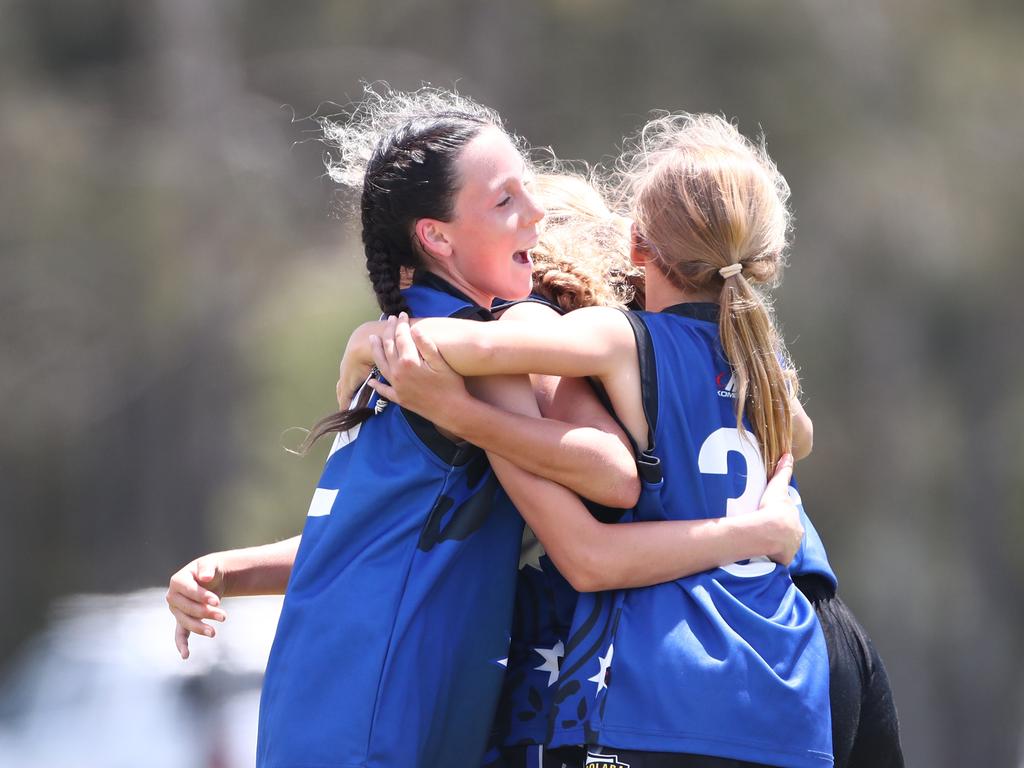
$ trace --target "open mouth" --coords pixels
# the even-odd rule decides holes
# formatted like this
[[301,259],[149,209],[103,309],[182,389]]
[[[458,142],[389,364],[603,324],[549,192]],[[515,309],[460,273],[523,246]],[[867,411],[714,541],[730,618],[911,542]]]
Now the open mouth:
[[513,253],[513,262],[520,264],[530,264],[532,263],[529,252],[528,250],[523,250]]

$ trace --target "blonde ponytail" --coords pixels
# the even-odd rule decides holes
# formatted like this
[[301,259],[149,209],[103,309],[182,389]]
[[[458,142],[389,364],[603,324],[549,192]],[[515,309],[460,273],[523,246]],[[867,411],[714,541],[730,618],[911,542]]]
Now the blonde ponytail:
[[736,419],[741,432],[745,414],[757,438],[766,466],[771,467],[791,448],[791,397],[795,396],[797,383],[763,289],[778,284],[791,220],[786,204],[790,189],[761,144],[750,143],[731,123],[716,115],[663,115],[649,122],[627,147],[619,164],[620,193],[627,202],[636,225],[650,249],[651,263],[678,287],[688,291],[717,294],[720,306],[719,330],[722,348],[733,370],[736,387]]

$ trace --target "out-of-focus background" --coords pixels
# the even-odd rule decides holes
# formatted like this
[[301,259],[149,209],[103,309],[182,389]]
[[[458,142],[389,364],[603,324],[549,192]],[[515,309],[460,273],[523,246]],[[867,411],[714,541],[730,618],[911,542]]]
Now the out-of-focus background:
[[866,625],[887,663],[901,717],[908,766],[1023,766],[1024,515],[1024,308],[1020,256],[1024,107],[1024,5],[1006,0],[629,2],[625,0],[314,2],[167,0],[0,0],[0,467],[0,660],[0,765],[57,768],[155,765],[242,766],[275,604],[235,602],[233,636],[205,642],[189,663],[177,659],[160,588],[176,568],[202,552],[290,536],[300,530],[324,452],[299,460],[281,448],[299,440],[285,429],[308,424],[332,408],[336,363],[351,327],[374,314],[354,225],[331,215],[337,203],[309,115],[359,96],[361,78],[398,86],[451,85],[501,111],[513,129],[564,157],[600,161],[655,108],[723,112],[749,134],[764,128],[770,151],[792,185],[797,233],[778,308],[816,426],[814,455],[799,468],[803,495],[841,579],[841,593]]

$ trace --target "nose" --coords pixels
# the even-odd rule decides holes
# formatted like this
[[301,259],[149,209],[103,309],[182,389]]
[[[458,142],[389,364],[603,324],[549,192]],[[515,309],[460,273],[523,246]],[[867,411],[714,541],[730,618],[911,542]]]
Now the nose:
[[526,208],[524,216],[524,223],[530,226],[537,224],[544,218],[546,211],[539,199],[527,190],[525,190],[525,196]]

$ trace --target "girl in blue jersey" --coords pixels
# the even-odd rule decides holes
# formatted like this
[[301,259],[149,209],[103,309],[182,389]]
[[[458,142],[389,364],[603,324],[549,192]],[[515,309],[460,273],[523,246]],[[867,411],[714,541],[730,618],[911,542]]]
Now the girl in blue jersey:
[[[863,627],[837,594],[837,580],[813,525],[804,515],[805,543],[789,568],[795,583],[811,602],[824,631],[829,658],[833,748],[837,768],[898,768],[903,765],[897,717],[884,665]],[[629,261],[629,237],[594,186],[575,176],[538,177],[536,185],[549,213],[539,247],[533,251],[535,290],[566,311],[593,305],[643,307],[643,272]],[[563,650],[569,639],[569,623],[577,597],[542,551],[529,568],[521,565],[512,646],[496,731],[500,745],[506,745],[493,767],[561,765],[566,753],[544,755],[549,723],[558,718],[551,700],[561,670],[548,663],[552,648]],[[810,423],[798,402],[794,402],[794,456],[799,459],[810,451]],[[794,486],[794,501],[801,503]]]
[[[260,766],[476,765],[500,679],[489,672],[504,650],[519,534],[515,518],[476,450],[405,410],[373,398],[361,409],[320,425],[317,432],[359,426],[335,445],[314,498],[294,564],[261,702]],[[540,211],[525,187],[523,160],[491,114],[461,102],[457,108],[414,114],[387,133],[375,147],[367,166],[361,205],[368,267],[382,310],[410,309],[415,315],[475,315],[482,319],[497,294],[515,298],[529,290],[529,251]],[[527,467],[592,496],[622,504],[616,459],[608,460],[607,439],[551,422],[540,427],[491,408],[490,428],[473,434],[474,443],[490,449],[504,481],[525,497],[549,491],[540,480],[497,456],[503,450]],[[617,545],[647,547],[624,583],[652,583],[694,570],[693,542],[718,537],[718,527],[654,523],[615,530]],[[528,381],[498,381],[499,403],[516,409],[526,397],[536,407]],[[608,548],[605,533],[592,525],[582,538],[596,553]],[[420,269],[413,287],[400,289],[402,267]],[[610,566],[588,571],[597,586],[617,571]],[[268,573],[280,575],[278,563],[263,562]]]
[[[726,121],[712,116],[667,117],[645,128],[627,178],[636,230],[633,258],[647,268],[647,312],[630,316],[604,308],[584,309],[534,327],[467,327],[465,323],[425,320],[415,331],[427,365],[440,366],[444,360],[463,375],[525,372],[598,377],[629,432],[652,460],[659,460],[666,476],[646,489],[635,519],[712,518],[746,513],[764,484],[765,470],[790,447],[791,386],[780,363],[782,345],[756,287],[776,281],[789,225],[786,184],[762,149],[749,143]],[[827,661],[822,634],[811,607],[783,569],[759,558],[665,584],[581,600],[573,635],[581,642],[565,655],[557,700],[573,705],[555,728],[554,743],[587,743],[593,751],[588,764],[646,766],[759,764],[789,766],[831,765]],[[374,340],[378,365],[391,366],[408,331],[399,323],[397,345]],[[390,398],[401,395],[381,382],[372,386]]]

